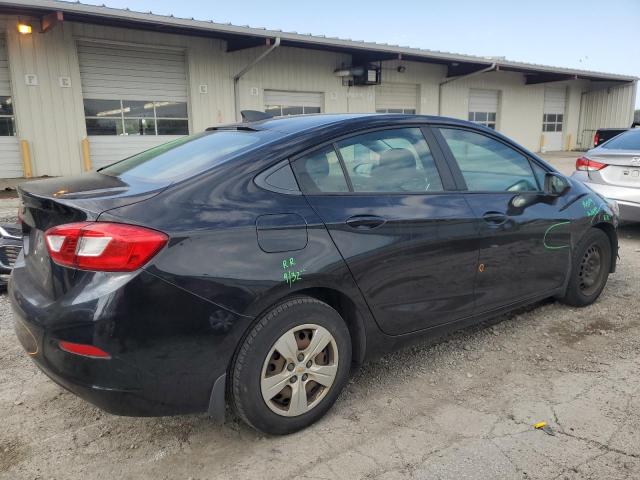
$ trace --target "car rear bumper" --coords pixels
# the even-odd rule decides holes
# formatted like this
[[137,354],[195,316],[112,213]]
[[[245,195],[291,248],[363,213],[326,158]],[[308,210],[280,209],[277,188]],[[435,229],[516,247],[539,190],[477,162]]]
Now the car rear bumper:
[[[9,287],[9,294],[13,309],[16,335],[27,353],[42,371],[58,384],[109,413],[132,416],[157,416],[204,412],[210,409],[212,390],[215,382],[226,373],[236,345],[251,319],[234,314],[172,285],[144,271],[135,274],[117,288],[95,297],[86,289],[53,301],[38,293],[29,280],[24,268],[15,268]],[[110,359],[87,358],[59,349],[59,340],[95,345],[111,355]]]
[[608,199],[615,200],[619,207],[620,211],[619,216],[622,221],[629,222],[640,222],[640,188],[625,187],[599,183],[590,182],[587,172],[575,172],[571,177],[577,179],[602,196]]

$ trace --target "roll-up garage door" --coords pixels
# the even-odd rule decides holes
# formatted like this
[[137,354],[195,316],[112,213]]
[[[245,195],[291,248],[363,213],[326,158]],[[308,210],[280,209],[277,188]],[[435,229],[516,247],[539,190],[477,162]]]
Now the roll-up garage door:
[[188,134],[188,92],[186,66],[184,51],[137,46],[127,46],[87,41],[79,41],[78,52],[86,122],[93,167],[98,168],[184,135]]
[[563,128],[566,97],[566,89],[563,87],[546,87],[544,98],[543,121],[542,127],[544,138],[543,150],[547,151],[555,151],[562,150]]
[[4,36],[0,32],[0,178],[15,178],[23,176],[23,168],[20,156],[19,144],[15,130],[15,121],[9,69],[6,42]]
[[264,100],[265,112],[276,116],[306,114],[321,113],[323,109],[324,98],[323,93],[315,92],[305,92],[266,90],[264,92]]
[[469,110],[468,119],[473,122],[481,124],[494,129],[496,128],[497,115],[499,100],[499,92],[495,90],[470,89],[469,94]]
[[418,86],[413,84],[396,84],[391,83],[382,85],[375,87],[375,96],[376,112],[381,113],[398,113],[413,114],[417,113],[418,97]]

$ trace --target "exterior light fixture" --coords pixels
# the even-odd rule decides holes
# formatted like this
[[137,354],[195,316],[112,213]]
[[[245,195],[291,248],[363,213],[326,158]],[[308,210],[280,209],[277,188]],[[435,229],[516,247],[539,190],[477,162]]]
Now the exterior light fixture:
[[18,25],[18,32],[21,34],[30,34],[32,33],[32,29],[31,25],[20,23]]

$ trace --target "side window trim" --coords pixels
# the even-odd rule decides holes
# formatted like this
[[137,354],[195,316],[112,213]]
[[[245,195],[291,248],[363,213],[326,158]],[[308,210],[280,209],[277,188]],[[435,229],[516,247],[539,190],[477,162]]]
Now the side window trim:
[[[449,126],[443,125],[435,125],[430,127],[438,146],[441,151],[452,174],[456,189],[462,191],[468,191],[468,187],[456,160],[444,137],[441,132],[441,128],[450,128]],[[460,129],[463,130],[473,130],[469,129]]]
[[433,127],[430,125],[421,126],[422,133],[428,145],[435,163],[438,172],[440,176],[444,191],[454,191],[459,190],[459,188],[455,181],[454,174],[452,171],[450,163],[439,143]]
[[354,191],[353,184],[349,174],[348,173],[345,161],[340,151],[335,142],[330,143],[338,159],[343,174],[347,184],[348,189],[348,193],[352,194]]
[[[537,162],[529,155],[519,149],[497,137],[475,129],[454,125],[435,125],[431,128],[439,146],[442,150],[449,166],[450,166],[457,185],[460,190],[475,194],[480,193],[490,193],[494,194],[503,192],[489,191],[471,191],[469,190],[463,175],[456,160],[443,135],[440,129],[451,129],[467,131],[487,137],[502,144],[516,152],[527,160],[532,176],[535,180],[539,190],[531,193],[542,193],[544,189],[540,185],[532,165],[533,162],[545,171],[548,169]],[[513,193],[511,192],[504,192],[505,193]]]

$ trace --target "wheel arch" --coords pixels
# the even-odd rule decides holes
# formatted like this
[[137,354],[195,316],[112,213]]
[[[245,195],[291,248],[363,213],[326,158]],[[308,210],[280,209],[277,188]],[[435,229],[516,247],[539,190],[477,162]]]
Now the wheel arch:
[[[349,295],[335,288],[324,286],[311,286],[291,292],[279,292],[281,295],[269,296],[268,302],[255,305],[255,320],[246,329],[243,338],[251,331],[256,322],[279,304],[296,297],[307,296],[321,301],[327,304],[337,311],[343,319],[347,326],[350,334],[352,347],[352,362],[356,367],[363,363],[366,354],[367,336],[367,330],[366,321],[357,304]],[[238,349],[242,342],[242,338],[238,343]]]
[[618,241],[617,237],[616,230],[610,223],[601,222],[594,225],[593,227],[602,231],[606,234],[609,239],[611,246],[611,264],[610,273],[614,273],[616,269],[617,260],[618,252]]

